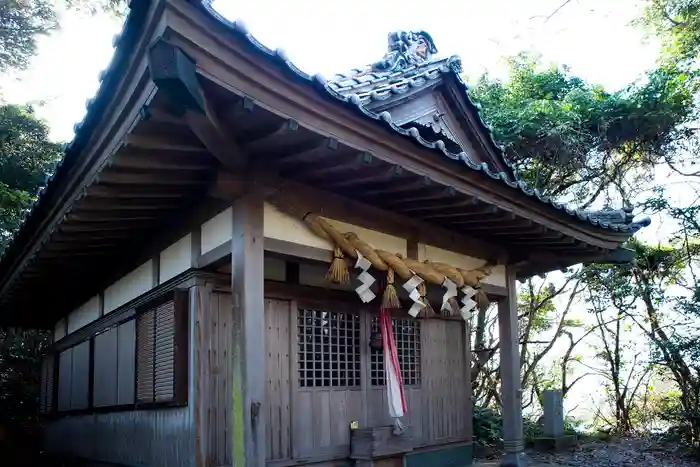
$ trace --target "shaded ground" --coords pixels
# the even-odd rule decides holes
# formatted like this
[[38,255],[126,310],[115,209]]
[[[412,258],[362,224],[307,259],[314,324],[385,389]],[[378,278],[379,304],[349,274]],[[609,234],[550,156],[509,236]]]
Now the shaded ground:
[[[570,450],[555,454],[528,452],[528,467],[570,466],[575,467],[699,467],[700,463],[685,456],[680,448],[673,444],[662,444],[652,439],[644,438],[610,441],[585,441]],[[490,460],[476,464],[480,467],[498,466],[498,461]]]

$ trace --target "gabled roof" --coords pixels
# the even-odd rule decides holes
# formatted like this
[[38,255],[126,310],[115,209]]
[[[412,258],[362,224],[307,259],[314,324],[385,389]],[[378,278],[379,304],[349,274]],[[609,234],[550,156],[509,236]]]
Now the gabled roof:
[[[446,145],[440,140],[433,142],[424,139],[416,128],[405,129],[395,123],[389,112],[376,113],[367,108],[357,93],[341,93],[333,88],[328,79],[318,74],[310,75],[304,72],[291,62],[285,52],[280,49],[272,50],[253,37],[241,21],[232,21],[224,17],[206,0],[188,0],[228,28],[231,34],[244,39],[264,57],[283,66],[299,79],[308,83],[317,89],[322,88],[331,96],[353,107],[367,117],[382,123],[390,128],[395,132],[412,139],[420,145],[437,151],[452,160],[467,166],[468,169],[480,172],[491,179],[499,180],[518,191],[518,195],[534,198],[547,205],[572,217],[576,220],[586,222],[594,226],[615,232],[632,234],[649,223],[647,219],[640,223],[615,223],[600,219],[590,212],[574,209],[543,194],[537,188],[532,188],[522,180],[510,181],[505,173],[492,171],[487,164],[475,165],[465,153],[453,153],[446,149]],[[452,64],[451,68],[453,76],[463,85],[466,92],[468,86],[461,75],[461,62],[457,57],[447,62]],[[502,153],[503,147],[498,145],[489,129],[492,142]],[[468,100],[475,109],[479,111],[479,105],[470,99]],[[484,127],[489,127],[481,120]]]
[[[390,113],[385,111],[378,113],[371,110],[368,104],[404,92],[412,87],[430,85],[431,81],[447,76],[461,84],[470,107],[476,114],[493,147],[499,154],[503,155],[503,148],[497,143],[488,127],[480,117],[478,104],[472,101],[467,92],[467,85],[461,76],[461,63],[458,57],[409,64],[400,71],[387,71],[371,70],[361,75],[353,74],[339,75],[329,80],[319,75],[309,75],[293,65],[282,50],[272,50],[263,45],[250,34],[242,23],[230,21],[216,12],[208,0],[187,0],[198,9],[214,18],[227,28],[231,34],[243,39],[265,60],[275,62],[289,71],[293,78],[302,81],[333,99],[343,102],[351,109],[424,147],[432,149],[469,170],[480,172],[486,177],[503,182],[515,191],[513,195],[532,197],[556,210],[569,215],[576,221],[586,222],[598,227],[620,233],[632,234],[641,227],[648,224],[648,220],[636,223],[628,215],[610,216],[592,212],[576,210],[545,196],[536,189],[532,189],[525,182],[511,179],[507,173],[492,170],[486,163],[476,164],[463,152],[451,152],[442,140],[431,141],[424,138],[417,128],[405,128],[395,123]],[[0,265],[0,273],[6,272],[14,257],[21,254],[23,248],[40,226],[51,207],[57,184],[65,183],[73,166],[85,148],[90,137],[100,123],[105,108],[129,57],[137,46],[138,39],[143,30],[152,0],[132,0],[121,34],[114,39],[115,53],[109,66],[100,76],[101,85],[95,97],[87,101],[85,118],[75,126],[75,138],[67,146],[64,158],[47,184],[40,192],[37,201],[25,217],[9,248],[4,251]],[[504,162],[510,167],[505,157]]]

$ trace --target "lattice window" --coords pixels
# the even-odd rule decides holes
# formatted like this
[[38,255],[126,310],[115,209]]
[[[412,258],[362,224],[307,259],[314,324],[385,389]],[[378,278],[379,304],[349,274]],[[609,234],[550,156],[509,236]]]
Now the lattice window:
[[[392,323],[395,335],[399,364],[404,385],[420,385],[421,379],[421,354],[420,321],[410,318],[392,318]],[[380,386],[385,384],[384,363],[384,354],[383,349],[370,349],[370,383],[374,386]],[[371,332],[380,334],[378,317],[374,316],[371,321]]]
[[299,382],[300,387],[347,387],[360,386],[361,375],[360,366],[360,333],[361,329],[360,318],[357,314],[300,308],[298,312],[298,360]]

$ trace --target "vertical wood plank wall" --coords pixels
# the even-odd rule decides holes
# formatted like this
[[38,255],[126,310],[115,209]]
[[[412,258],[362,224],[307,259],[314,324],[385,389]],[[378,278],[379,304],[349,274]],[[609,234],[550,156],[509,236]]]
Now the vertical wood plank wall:
[[194,433],[189,407],[167,409],[130,411],[74,416],[61,418],[47,425],[45,432],[45,444],[48,451],[57,454],[66,454],[92,460],[96,462],[115,463],[122,465],[140,465],[152,467],[192,466],[193,455],[192,450]]
[[[390,424],[385,389],[369,387],[368,368],[368,330],[363,327],[360,345],[363,379],[361,388],[298,388],[296,353],[296,304],[292,301],[267,298],[266,302],[267,352],[267,461],[280,461],[293,459],[296,463],[346,457],[349,452],[349,424],[356,420],[361,427]],[[410,426],[417,445],[422,446],[469,440],[471,419],[471,406],[465,346],[466,342],[465,325],[460,321],[433,320],[421,321],[422,381],[420,386],[406,388],[408,414],[405,420]]]
[[231,328],[233,319],[232,294],[215,290],[204,300],[205,308],[198,316],[198,321],[196,325],[198,330],[199,354],[206,371],[200,371],[197,376],[201,380],[198,385],[200,391],[198,411],[201,411],[204,427],[205,440],[203,465],[207,467],[219,467],[232,465],[232,416],[233,390],[231,386],[232,370],[232,332]]
[[[357,388],[323,387],[299,389],[297,366],[297,308],[293,300],[267,298],[265,302],[266,354],[267,407],[262,415],[266,417],[266,460],[273,465],[286,465],[285,461],[296,464],[347,457],[349,453],[349,424],[355,420],[363,427],[392,423],[388,415],[385,389],[369,387],[368,329],[363,325],[360,343],[362,372],[362,386]],[[405,421],[410,425],[417,447],[460,441],[468,441],[471,416],[471,407],[465,344],[465,325],[462,321],[433,319],[421,321],[421,386],[406,387],[408,414]],[[233,311],[230,293],[215,290],[207,294],[201,313],[197,312],[198,359],[203,366],[197,371],[201,419],[204,425],[201,429],[203,460],[201,464],[207,467],[232,466],[232,395],[231,328]]]

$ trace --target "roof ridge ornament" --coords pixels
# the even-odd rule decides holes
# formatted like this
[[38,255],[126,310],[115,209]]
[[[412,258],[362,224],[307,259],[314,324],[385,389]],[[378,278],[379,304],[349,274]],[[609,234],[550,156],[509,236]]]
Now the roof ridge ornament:
[[388,34],[388,48],[387,52],[382,59],[370,65],[359,73],[362,74],[370,72],[383,73],[391,73],[403,71],[412,66],[416,66],[432,61],[433,56],[438,52],[431,35],[422,30],[416,31],[403,31],[399,30]]

